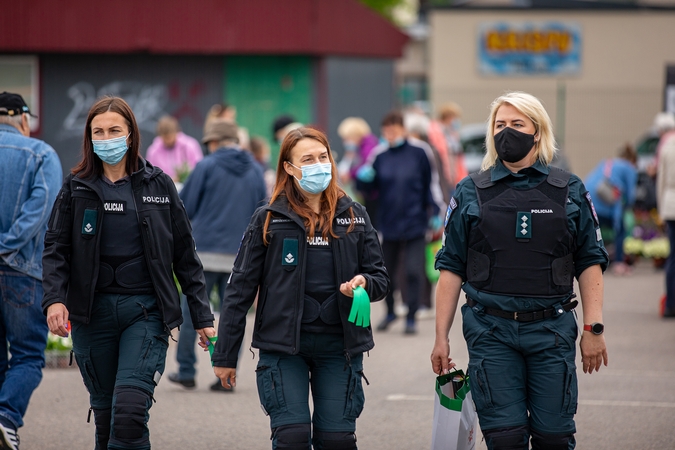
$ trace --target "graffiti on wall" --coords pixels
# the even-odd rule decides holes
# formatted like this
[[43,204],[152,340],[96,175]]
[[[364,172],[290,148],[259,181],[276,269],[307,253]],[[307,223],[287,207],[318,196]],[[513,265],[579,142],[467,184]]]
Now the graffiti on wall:
[[135,81],[115,81],[96,89],[93,84],[85,81],[79,81],[68,88],[67,95],[74,103],[62,123],[61,138],[80,136],[85,128],[88,111],[97,99],[106,95],[112,95],[124,98],[133,110],[140,130],[154,133],[158,119],[164,115],[169,114],[175,117],[179,120],[183,119],[191,121],[195,126],[201,127],[203,115],[194,105],[204,94],[206,90],[205,83],[201,81],[196,81],[185,87],[176,81],[165,84],[161,83],[152,84]]

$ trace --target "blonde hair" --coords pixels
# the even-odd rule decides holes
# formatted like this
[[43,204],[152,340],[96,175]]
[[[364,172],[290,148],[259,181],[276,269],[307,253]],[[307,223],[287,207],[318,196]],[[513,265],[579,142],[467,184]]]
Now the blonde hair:
[[496,151],[493,131],[495,126],[496,115],[500,107],[505,104],[509,104],[526,116],[533,122],[535,129],[535,133],[538,137],[535,143],[535,156],[542,164],[547,165],[552,161],[557,151],[556,143],[553,131],[551,120],[540,100],[530,94],[522,92],[509,92],[497,98],[491,105],[491,109],[487,124],[487,131],[485,140],[486,152],[481,165],[481,170],[486,171],[493,167],[496,163],[498,156]]
[[340,124],[337,131],[342,140],[351,138],[360,141],[365,137],[371,133],[371,128],[365,120],[359,117],[346,117]]
[[440,120],[444,120],[452,116],[455,117],[462,117],[462,109],[457,103],[453,102],[448,102],[440,107],[438,111],[438,117]]

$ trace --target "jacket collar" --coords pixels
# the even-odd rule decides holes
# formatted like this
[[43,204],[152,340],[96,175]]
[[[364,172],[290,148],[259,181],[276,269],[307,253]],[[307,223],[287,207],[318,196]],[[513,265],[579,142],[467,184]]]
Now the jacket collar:
[[[290,208],[287,196],[283,195],[277,198],[273,203],[267,205],[266,210],[283,215],[291,219],[304,229],[305,227],[303,219]],[[345,195],[339,199],[336,208],[335,217],[339,216],[355,203],[349,196]]]
[[18,134],[23,136],[19,131],[18,129],[13,126],[9,124],[3,123],[4,124],[0,124],[0,132],[8,132]]
[[496,182],[500,180],[509,176],[513,176],[519,178],[526,176],[526,171],[534,170],[548,176],[550,169],[544,165],[537,159],[535,163],[531,166],[527,168],[523,169],[517,173],[512,173],[509,169],[505,167],[501,160],[497,159],[495,166],[492,168],[491,177],[491,181]]

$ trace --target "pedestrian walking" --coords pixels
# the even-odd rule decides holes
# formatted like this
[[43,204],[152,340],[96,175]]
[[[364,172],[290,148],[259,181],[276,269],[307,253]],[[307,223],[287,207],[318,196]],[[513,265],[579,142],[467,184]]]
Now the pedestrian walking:
[[43,261],[45,293],[42,304],[51,333],[68,336],[68,323],[72,324],[73,349],[84,383],[88,390],[96,428],[96,449],[150,449],[147,423],[155,389],[164,371],[170,331],[183,322],[174,273],[187,297],[194,328],[200,336],[200,345],[206,349],[210,337],[214,336],[213,317],[208,304],[202,267],[196,253],[187,215],[170,177],[139,156],[140,133],[132,110],[122,98],[110,96],[100,99],[89,109],[83,140],[83,158],[67,177],[58,195],[46,235]]
[[0,352],[0,448],[14,450],[19,448],[18,428],[23,427],[23,420],[31,395],[40,383],[45,362],[44,352],[46,344],[48,327],[40,306],[43,291],[41,258],[48,218],[62,179],[62,168],[58,157],[53,148],[44,142],[30,137],[30,123],[31,111],[19,94],[4,92],[0,94],[0,152],[2,159],[0,166],[0,326],[2,337]]
[[[363,353],[374,347],[371,328],[348,322],[354,289],[365,289],[371,301],[380,300],[386,295],[389,283],[377,235],[363,206],[351,200],[337,185],[337,170],[327,138],[318,130],[302,127],[290,131],[283,140],[277,168],[277,182],[269,204],[256,211],[244,235],[223,302],[218,339],[212,359],[215,372],[225,387],[235,387],[238,352],[243,339],[247,312],[259,292],[251,347],[260,349],[256,373],[258,392],[263,409],[270,418],[272,449],[356,449],[356,420],[364,407],[363,372]],[[308,403],[310,385],[313,403],[312,415]]]
[[[392,112],[383,117],[382,134],[385,142],[374,149],[370,156],[370,161],[360,169],[357,175],[357,187],[366,193],[378,192],[378,231],[382,234],[385,263],[394,281],[399,264],[403,265],[405,286],[400,287],[403,297],[408,309],[404,333],[409,335],[416,334],[416,316],[424,277],[426,236],[428,229],[439,230],[443,226],[439,215],[445,208],[434,161],[433,151],[426,143],[408,137],[404,125],[402,113]],[[392,282],[392,289],[387,296],[387,314],[377,326],[380,331],[385,331],[396,318],[393,292],[397,283]]]
[[[207,123],[202,143],[206,144],[210,153],[197,165],[187,181],[180,195],[191,223],[198,256],[203,264],[207,296],[216,286],[218,291],[218,311],[241,239],[255,209],[262,205],[266,197],[266,190],[262,171],[250,153],[239,147],[236,123],[218,118]],[[189,319],[180,328],[176,358],[179,364],[179,371],[168,375],[169,380],[189,388],[195,387],[196,363],[195,343],[197,335]],[[210,387],[213,391],[233,392],[224,388],[218,379]],[[190,311],[186,300],[182,298],[183,317],[190,317]]]
[[496,99],[491,105],[482,170],[460,182],[448,208],[443,246],[437,257],[436,268],[440,270],[436,299],[436,340],[431,357],[433,372],[446,374],[453,366],[448,339],[461,289],[466,292],[466,302],[462,307],[463,329],[469,353],[468,374],[480,424],[488,449],[527,450],[530,442],[534,450],[567,450],[575,447],[574,415],[577,409],[576,340],[578,332],[576,318],[572,311],[576,304],[572,278],[578,278],[583,309],[584,332],[580,344],[584,372],[592,373],[608,362],[602,323],[603,282],[602,274],[608,263],[591,197],[578,176],[549,165],[556,151],[551,119],[538,99],[523,92],[511,92]]
[[179,181],[184,180],[186,175],[193,170],[195,166],[203,157],[201,148],[197,140],[187,135],[181,131],[178,121],[174,117],[168,116],[161,117],[157,124],[157,134],[152,143],[148,148],[146,155],[147,161],[161,169],[175,181]]
[[585,184],[594,201],[595,209],[601,227],[607,227],[613,231],[614,255],[610,268],[615,275],[629,275],[632,271],[624,259],[623,245],[625,237],[624,213],[635,204],[638,174],[636,166],[637,160],[637,153],[631,144],[627,143],[619,151],[617,157],[602,160],[589,174],[586,179]]
[[660,137],[658,148],[657,175],[657,201],[659,216],[666,224],[670,247],[670,252],[665,266],[666,278],[666,298],[663,316],[668,318],[675,317],[675,118],[673,114],[661,113],[657,118],[657,126]]

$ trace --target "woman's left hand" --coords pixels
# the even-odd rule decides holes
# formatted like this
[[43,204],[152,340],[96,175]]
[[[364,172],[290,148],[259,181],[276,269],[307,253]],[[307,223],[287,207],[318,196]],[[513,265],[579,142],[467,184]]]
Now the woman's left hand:
[[213,337],[216,336],[216,332],[215,328],[211,327],[204,328],[195,330],[199,336],[199,340],[198,345],[203,348],[204,351],[208,351],[208,348],[210,344],[209,337]]
[[344,295],[348,297],[353,297],[353,291],[356,287],[360,286],[365,289],[367,284],[366,280],[364,276],[359,274],[357,275],[349,281],[341,284],[340,287],[340,292]]

